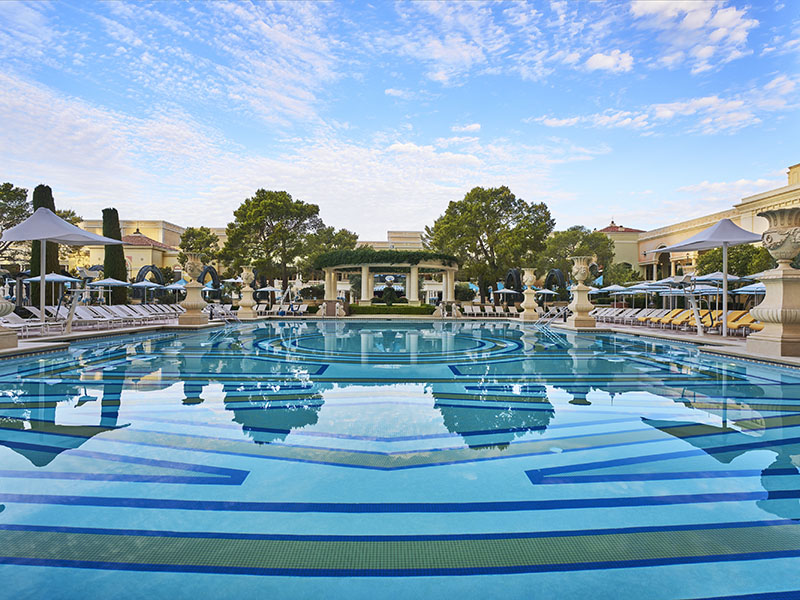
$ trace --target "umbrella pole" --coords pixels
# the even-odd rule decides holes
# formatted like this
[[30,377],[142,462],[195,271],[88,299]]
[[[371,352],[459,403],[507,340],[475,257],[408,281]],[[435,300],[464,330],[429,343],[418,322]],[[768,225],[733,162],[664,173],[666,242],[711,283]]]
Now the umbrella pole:
[[722,336],[727,338],[728,297],[728,246],[727,242],[724,242],[722,247],[723,259],[723,305]]
[[45,311],[46,295],[45,273],[46,267],[46,240],[40,240],[40,286],[39,290],[40,310],[43,322],[47,320],[47,316]]

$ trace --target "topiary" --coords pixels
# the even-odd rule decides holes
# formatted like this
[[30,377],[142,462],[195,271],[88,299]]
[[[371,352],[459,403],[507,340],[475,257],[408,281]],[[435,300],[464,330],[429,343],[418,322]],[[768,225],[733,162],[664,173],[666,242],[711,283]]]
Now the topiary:
[[398,296],[396,292],[392,286],[387,286],[384,290],[382,295],[383,301],[387,306],[391,306],[395,302],[397,301]]

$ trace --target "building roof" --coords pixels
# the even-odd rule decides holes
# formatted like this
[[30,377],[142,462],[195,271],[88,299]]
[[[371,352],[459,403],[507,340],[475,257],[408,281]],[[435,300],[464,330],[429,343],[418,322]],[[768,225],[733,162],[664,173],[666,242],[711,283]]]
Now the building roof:
[[644,231],[644,230],[626,227],[618,225],[612,220],[609,226],[599,230],[599,232],[604,233],[640,233]]
[[140,233],[138,229],[135,233],[131,235],[122,236],[122,240],[123,244],[129,246],[152,247],[164,250],[176,251],[178,249],[158,241],[152,239]]

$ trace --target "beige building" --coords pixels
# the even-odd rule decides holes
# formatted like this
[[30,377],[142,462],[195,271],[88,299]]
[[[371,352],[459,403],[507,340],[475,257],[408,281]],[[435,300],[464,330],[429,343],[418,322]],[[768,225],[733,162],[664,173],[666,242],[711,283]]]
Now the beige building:
[[681,242],[713,225],[723,218],[727,218],[746,230],[759,234],[763,233],[767,227],[767,220],[757,216],[759,212],[770,209],[800,206],[800,163],[788,168],[788,181],[786,186],[744,198],[729,209],[638,234],[638,266],[647,279],[654,280],[696,270],[698,252],[656,254],[651,251]]
[[357,241],[357,247],[370,247],[376,250],[423,250],[422,231],[387,231],[387,241]]
[[614,249],[615,253],[614,260],[615,263],[627,263],[634,269],[638,266],[639,262],[639,236],[644,230],[626,227],[618,225],[612,220],[610,225],[597,231],[608,236],[614,243]]

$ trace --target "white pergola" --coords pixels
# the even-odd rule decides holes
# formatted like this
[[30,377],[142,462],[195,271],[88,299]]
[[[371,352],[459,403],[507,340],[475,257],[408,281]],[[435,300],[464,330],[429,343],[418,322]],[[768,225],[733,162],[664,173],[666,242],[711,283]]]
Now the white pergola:
[[424,260],[415,264],[399,262],[395,263],[380,262],[359,264],[342,264],[324,268],[325,281],[325,301],[335,301],[337,297],[336,275],[338,272],[351,271],[357,268],[361,268],[361,287],[360,302],[369,303],[374,293],[374,284],[373,275],[382,272],[393,272],[399,269],[410,269],[406,287],[406,296],[409,300],[409,304],[419,305],[419,270],[423,269],[442,272],[443,281],[443,302],[453,302],[455,298],[455,277],[458,267],[441,260]]

